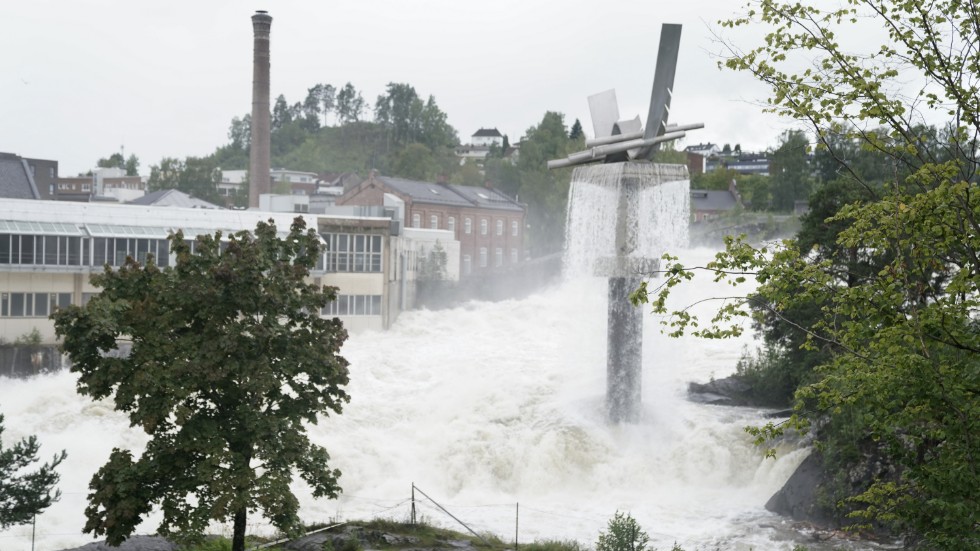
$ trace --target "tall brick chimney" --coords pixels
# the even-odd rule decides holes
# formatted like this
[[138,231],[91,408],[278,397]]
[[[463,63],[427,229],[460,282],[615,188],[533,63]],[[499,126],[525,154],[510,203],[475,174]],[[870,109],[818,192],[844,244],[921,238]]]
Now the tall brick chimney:
[[270,33],[272,18],[267,12],[259,10],[252,17],[254,37],[253,62],[253,77],[249,179],[249,208],[259,208],[259,195],[270,192],[271,147],[270,128]]

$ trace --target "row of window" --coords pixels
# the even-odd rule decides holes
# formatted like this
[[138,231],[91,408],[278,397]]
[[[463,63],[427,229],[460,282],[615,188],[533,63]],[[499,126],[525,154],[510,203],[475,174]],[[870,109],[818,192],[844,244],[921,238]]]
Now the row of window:
[[[0,233],[0,265],[90,266],[122,266],[129,255],[141,263],[146,261],[147,255],[153,255],[158,266],[168,266],[170,262],[170,242],[165,239],[126,237],[94,237],[10,234]],[[326,250],[316,268],[332,272],[382,272],[382,236],[347,234],[324,234]],[[187,240],[193,250],[194,240]]]
[[[471,217],[464,217],[463,222],[463,230],[465,234],[472,234],[473,228],[473,222]],[[429,218],[429,229],[439,229],[439,215],[435,214],[431,214]],[[487,218],[480,218],[480,235],[487,235],[489,230],[489,222]],[[504,235],[504,220],[499,219],[495,221],[495,233],[498,237]],[[450,215],[447,219],[447,225],[446,229],[455,233],[456,227],[456,218]],[[511,236],[516,237],[519,235],[519,222],[514,219],[511,223]],[[414,213],[412,219],[412,227],[417,228],[421,227],[421,213]]]
[[39,293],[5,292],[0,294],[0,317],[48,317],[55,309],[65,307],[71,304],[71,293]]
[[368,235],[333,233],[322,234],[326,244],[326,272],[382,272],[382,238],[378,235]]
[[331,302],[321,311],[321,315],[326,316],[381,315],[382,305],[382,295],[338,295],[336,300]]
[[[464,275],[468,275],[472,273],[472,257],[468,254],[462,255],[462,270]],[[502,267],[504,263],[504,248],[496,247],[494,253],[494,267]],[[488,256],[489,252],[487,247],[481,247],[479,250],[479,267],[484,268],[488,267]],[[510,264],[517,264],[519,260],[519,253],[517,248],[510,249]]]

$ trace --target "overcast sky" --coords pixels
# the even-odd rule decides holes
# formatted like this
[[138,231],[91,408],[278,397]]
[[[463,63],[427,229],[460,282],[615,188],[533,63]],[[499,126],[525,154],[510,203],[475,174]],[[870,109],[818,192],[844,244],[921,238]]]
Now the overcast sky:
[[140,157],[142,174],[163,157],[204,156],[226,141],[230,119],[250,112],[252,68],[251,15],[258,9],[268,10],[273,19],[271,39],[271,95],[284,94],[290,103],[302,100],[313,83],[354,84],[370,107],[389,81],[410,83],[423,98],[433,94],[464,142],[480,127],[495,127],[515,141],[547,111],[564,112],[568,126],[578,117],[592,136],[586,96],[616,88],[622,118],[646,117],[661,23],[682,23],[683,32],[670,121],[678,123],[704,122],[707,128],[690,134],[685,142],[740,143],[744,150],[769,148],[788,125],[760,111],[767,92],[748,75],[718,70],[717,21],[738,11],[743,2],[728,0],[655,1],[651,0],[556,1],[364,0],[341,2],[282,0],[135,1],[131,0],[34,0],[5,3],[0,49],[0,150],[28,157],[58,160],[64,177],[88,170],[97,160],[123,148]]

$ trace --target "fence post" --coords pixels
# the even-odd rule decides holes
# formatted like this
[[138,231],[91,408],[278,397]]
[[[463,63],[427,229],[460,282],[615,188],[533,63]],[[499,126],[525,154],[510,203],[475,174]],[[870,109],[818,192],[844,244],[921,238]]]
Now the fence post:
[[520,502],[516,503],[515,520],[515,551],[518,551],[519,547],[518,539],[519,533],[519,503]]
[[412,484],[411,501],[411,514],[410,518],[412,526],[416,526],[416,513],[415,490],[414,481]]

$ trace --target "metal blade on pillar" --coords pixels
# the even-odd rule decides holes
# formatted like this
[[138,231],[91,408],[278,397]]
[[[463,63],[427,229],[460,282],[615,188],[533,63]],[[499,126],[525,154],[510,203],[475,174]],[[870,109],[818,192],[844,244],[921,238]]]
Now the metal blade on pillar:
[[[644,138],[648,139],[653,138],[665,133],[665,129],[668,119],[678,56],[682,26],[678,24],[664,24],[662,28],[659,48],[651,97],[650,108],[646,123]],[[660,146],[656,144],[652,146],[641,148],[633,158],[638,159],[649,158]]]

